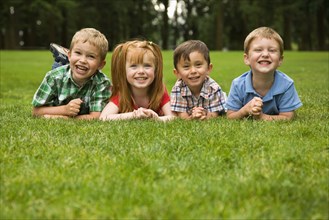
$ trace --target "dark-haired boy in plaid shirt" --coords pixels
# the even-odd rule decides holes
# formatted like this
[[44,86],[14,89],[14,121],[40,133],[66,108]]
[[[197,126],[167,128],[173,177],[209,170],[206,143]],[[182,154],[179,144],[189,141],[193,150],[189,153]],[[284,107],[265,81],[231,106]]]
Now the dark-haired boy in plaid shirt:
[[100,71],[106,63],[105,59],[108,51],[108,42],[105,36],[97,30],[92,28],[84,28],[77,32],[73,37],[68,53],[69,65],[64,65],[50,71],[46,75],[34,96],[32,103],[34,116],[42,116],[48,118],[66,118],[89,119],[98,119],[101,112],[109,100],[111,83],[107,76]]
[[179,45],[174,52],[174,72],[178,79],[173,87],[171,91],[171,110],[181,118],[186,119],[196,119],[201,120],[209,118],[216,117],[221,114],[225,113],[226,109],[225,110],[226,94],[221,89],[221,88],[214,80],[209,77],[209,75],[212,70],[212,65],[210,61],[209,50],[204,42],[197,40],[189,40]]

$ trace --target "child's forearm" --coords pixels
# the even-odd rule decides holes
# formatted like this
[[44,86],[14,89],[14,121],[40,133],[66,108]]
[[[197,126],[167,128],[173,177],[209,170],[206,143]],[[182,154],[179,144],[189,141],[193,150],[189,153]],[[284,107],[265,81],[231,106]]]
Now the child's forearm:
[[219,113],[217,112],[207,112],[207,116],[206,117],[207,119],[214,118],[219,116]]
[[32,115],[35,116],[43,116],[47,115],[49,117],[50,115],[59,116],[64,116],[68,117],[68,116],[65,111],[65,107],[63,106],[43,106],[39,107],[33,107],[32,111]]
[[134,119],[135,117],[135,113],[133,112],[129,112],[127,113],[122,113],[114,114],[102,115],[102,117],[100,119],[104,121],[111,120],[123,120]]
[[43,115],[42,117],[49,119],[59,119],[57,118],[65,119],[69,119],[70,117],[62,115]]
[[176,112],[174,113],[178,116],[177,117],[187,120],[188,120],[192,119],[191,115],[186,112]]
[[279,115],[275,115],[261,114],[260,119],[263,120],[269,121],[278,120],[292,120],[294,118],[295,114],[294,112],[281,112],[283,113],[279,113]]
[[177,117],[174,115],[168,115],[164,116],[161,116],[157,118],[161,121],[165,121],[163,122],[168,121],[175,119]]
[[240,119],[246,117],[250,116],[248,115],[250,114],[246,111],[244,110],[246,109],[241,108],[241,109],[237,111],[229,110],[227,111],[227,115],[226,113],[228,119]]
[[75,118],[77,119],[86,120],[99,119],[101,113],[99,112],[90,112],[89,114],[79,115],[78,114]]

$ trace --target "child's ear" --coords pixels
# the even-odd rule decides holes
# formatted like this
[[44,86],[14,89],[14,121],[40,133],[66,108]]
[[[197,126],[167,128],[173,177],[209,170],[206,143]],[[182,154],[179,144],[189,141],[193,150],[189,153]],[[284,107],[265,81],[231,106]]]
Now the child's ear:
[[210,73],[211,73],[213,68],[213,64],[211,62],[208,67],[208,75],[210,75]]
[[103,69],[104,65],[105,67],[106,61],[104,60],[102,61],[101,62],[98,68],[98,70],[99,70]]
[[173,72],[174,74],[177,78],[178,79],[180,79],[181,78],[179,72],[178,73],[177,69],[174,68]]
[[68,60],[70,60],[71,55],[71,51],[70,50],[67,52]]
[[244,53],[244,62],[248,67],[250,64],[250,63],[249,59],[248,54]]
[[279,62],[278,66],[281,66],[282,62],[283,62],[284,56],[282,55],[279,60]]

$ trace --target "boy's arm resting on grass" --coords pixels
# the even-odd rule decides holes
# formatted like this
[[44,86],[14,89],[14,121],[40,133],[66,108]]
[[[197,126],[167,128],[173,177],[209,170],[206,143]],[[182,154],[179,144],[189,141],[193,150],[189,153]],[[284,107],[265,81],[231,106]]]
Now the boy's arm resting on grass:
[[[79,115],[77,115],[76,117],[72,117],[74,118],[84,120],[99,119],[100,113],[101,112],[90,112],[89,114]],[[71,118],[71,117],[63,115],[54,115],[46,114],[44,115],[40,115],[43,116],[45,118],[50,118],[54,119],[58,118],[62,118],[66,119]]]
[[73,117],[77,116],[80,110],[80,106],[83,101],[81,99],[77,98],[70,101],[68,104],[59,106],[45,106],[33,107],[32,114],[35,116],[43,116],[47,118],[64,118]]
[[[295,112],[293,111],[289,112],[282,112],[278,114],[280,115],[270,115],[262,113],[258,116],[255,117],[255,119],[270,121],[277,120],[292,120],[295,116]],[[254,116],[247,111],[244,110],[246,109],[241,108],[241,109],[237,111],[229,110],[227,112],[227,118],[232,119],[239,119],[244,118],[249,116],[252,117]]]
[[214,118],[219,116],[219,113],[217,112],[208,112],[207,115],[207,119]]
[[99,119],[99,118],[101,114],[101,112],[91,112],[88,114],[78,115],[74,118],[80,119],[87,120],[95,119]]
[[268,121],[279,120],[292,120],[295,116],[295,112],[293,111],[289,112],[280,112],[279,115],[270,115],[262,113],[263,114],[261,114],[259,119]]
[[49,106],[33,107],[32,111],[32,115],[35,116],[49,118],[66,118],[75,116],[78,112],[76,114],[68,115],[66,109],[67,108],[63,105],[64,106]]
[[249,112],[245,110],[247,109],[245,108],[241,108],[240,110],[236,111],[231,110],[227,110],[227,113],[226,114],[228,119],[239,119],[249,116]]
[[218,112],[208,112],[204,115],[199,114],[195,113],[197,114],[190,114],[187,112],[176,112],[177,117],[187,120],[194,120],[192,119],[199,120],[209,119],[211,118],[218,117]]
[[174,113],[178,116],[177,117],[188,120],[192,119],[190,115],[191,114],[189,114],[186,112],[176,112]]
[[227,112],[227,118],[230,119],[240,119],[246,117],[250,117],[252,116],[256,118],[254,119],[260,119],[260,117],[262,109],[263,104],[262,99],[259,98],[259,97],[255,97],[251,100],[241,108],[238,110],[230,110],[230,108]]

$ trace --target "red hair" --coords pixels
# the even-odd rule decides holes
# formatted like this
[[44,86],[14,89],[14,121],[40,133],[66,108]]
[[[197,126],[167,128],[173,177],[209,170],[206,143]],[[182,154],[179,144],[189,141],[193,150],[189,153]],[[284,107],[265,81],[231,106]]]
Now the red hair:
[[143,40],[133,40],[118,45],[114,50],[112,54],[111,65],[111,74],[113,86],[112,89],[112,96],[116,96],[119,95],[119,112],[121,113],[130,112],[134,110],[134,105],[132,97],[132,92],[126,76],[126,69],[127,55],[128,51],[134,50],[134,54],[133,59],[135,59],[139,62],[142,62],[145,53],[150,52],[154,56],[155,76],[154,80],[149,87],[148,91],[149,103],[149,109],[152,109],[153,111],[157,111],[160,105],[162,97],[164,92],[163,75],[163,63],[162,54],[159,46],[151,42]]

